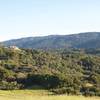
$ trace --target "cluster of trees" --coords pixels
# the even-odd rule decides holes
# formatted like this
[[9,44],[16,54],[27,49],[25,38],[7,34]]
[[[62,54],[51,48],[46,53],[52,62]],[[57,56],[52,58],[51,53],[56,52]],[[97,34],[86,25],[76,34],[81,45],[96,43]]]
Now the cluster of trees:
[[[35,85],[38,85],[50,90],[57,94],[65,94],[63,93],[81,95],[100,96],[100,56],[98,55],[96,55],[88,54],[80,50],[70,50],[72,51],[66,50],[51,51],[35,50],[29,49],[13,50],[8,48],[0,47],[0,85],[0,89],[8,90],[15,89],[21,89],[28,88]],[[7,57],[7,59],[1,59],[3,57]]]

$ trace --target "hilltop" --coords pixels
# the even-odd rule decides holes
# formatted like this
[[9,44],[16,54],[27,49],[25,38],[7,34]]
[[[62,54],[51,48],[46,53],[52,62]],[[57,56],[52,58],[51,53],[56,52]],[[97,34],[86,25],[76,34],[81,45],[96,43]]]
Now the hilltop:
[[83,33],[68,35],[54,35],[39,37],[30,37],[18,39],[11,40],[2,42],[2,44],[4,44],[6,46],[17,46],[21,48],[27,48],[42,49],[56,49],[65,48],[63,49],[68,48],[85,48],[85,49],[89,48],[87,49],[92,48],[100,48],[100,32],[85,32],[87,33]]

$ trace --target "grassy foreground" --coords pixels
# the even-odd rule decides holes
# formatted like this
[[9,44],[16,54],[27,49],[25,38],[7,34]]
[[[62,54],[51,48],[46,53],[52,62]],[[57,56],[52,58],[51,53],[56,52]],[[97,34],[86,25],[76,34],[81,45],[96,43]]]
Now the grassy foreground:
[[58,96],[52,95],[47,95],[49,94],[53,94],[51,93],[46,90],[15,90],[13,91],[0,91],[0,100],[100,100],[100,98],[98,97],[88,97],[78,96],[74,96],[60,95],[61,96],[57,95]]

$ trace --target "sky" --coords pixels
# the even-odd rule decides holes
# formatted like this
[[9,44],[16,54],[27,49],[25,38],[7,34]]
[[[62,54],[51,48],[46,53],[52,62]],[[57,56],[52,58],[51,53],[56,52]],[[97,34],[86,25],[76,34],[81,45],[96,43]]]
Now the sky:
[[37,36],[56,35],[62,35],[78,33],[83,32],[92,32],[96,31],[97,32],[99,31],[100,33],[100,0],[0,0],[0,41],[19,38],[24,37]]

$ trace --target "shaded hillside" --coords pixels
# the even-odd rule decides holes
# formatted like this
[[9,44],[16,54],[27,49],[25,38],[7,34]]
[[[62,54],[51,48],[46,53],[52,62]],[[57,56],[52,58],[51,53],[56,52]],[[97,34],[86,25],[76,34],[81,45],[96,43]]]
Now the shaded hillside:
[[55,35],[40,37],[31,37],[18,39],[6,41],[2,43],[5,45],[8,46],[14,45],[22,48],[27,48],[42,49],[53,49],[68,48],[100,48],[100,32],[86,32],[88,33],[84,33],[69,35]]

